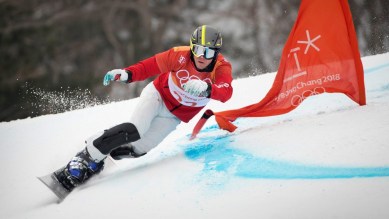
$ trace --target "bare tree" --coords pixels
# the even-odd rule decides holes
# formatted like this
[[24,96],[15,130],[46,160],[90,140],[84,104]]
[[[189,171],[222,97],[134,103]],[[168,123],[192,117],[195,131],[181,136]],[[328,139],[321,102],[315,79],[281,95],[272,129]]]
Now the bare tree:
[[[101,81],[106,72],[115,68],[122,68],[175,46],[188,44],[190,33],[196,27],[203,24],[215,26],[223,32],[223,54],[232,62],[234,78],[243,77],[272,71],[276,71],[283,46],[295,20],[300,0],[247,0],[243,1],[225,0],[199,0],[195,1],[181,0],[97,0],[81,0],[77,1],[65,0],[52,1],[48,0],[33,1],[29,0],[0,0],[0,108],[0,120],[6,120],[34,116],[33,111],[38,115],[45,112],[31,108],[26,86],[42,88],[48,91],[59,91],[65,89],[88,89],[93,95],[102,99],[121,100],[138,96],[143,88],[151,79],[138,83],[133,83],[128,86],[117,84],[104,88]],[[382,53],[389,51],[389,0],[349,0],[362,55]]]

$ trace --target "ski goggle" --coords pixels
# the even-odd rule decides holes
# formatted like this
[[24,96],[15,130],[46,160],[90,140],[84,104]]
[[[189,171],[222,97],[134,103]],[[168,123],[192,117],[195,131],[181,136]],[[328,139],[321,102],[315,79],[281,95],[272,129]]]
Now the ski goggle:
[[203,46],[195,44],[194,45],[191,41],[190,46],[191,50],[193,54],[197,57],[203,56],[206,59],[213,59],[217,53],[218,50]]

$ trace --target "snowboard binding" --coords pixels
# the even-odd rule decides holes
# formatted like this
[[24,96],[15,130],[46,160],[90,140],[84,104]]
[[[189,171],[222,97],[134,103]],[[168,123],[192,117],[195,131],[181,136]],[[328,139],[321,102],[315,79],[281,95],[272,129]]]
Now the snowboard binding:
[[94,161],[89,154],[86,148],[75,155],[68,164],[64,167],[54,172],[54,174],[58,180],[68,191],[72,191],[76,187],[81,184],[82,184],[91,177],[96,174],[102,171],[104,167],[104,160],[99,162]]

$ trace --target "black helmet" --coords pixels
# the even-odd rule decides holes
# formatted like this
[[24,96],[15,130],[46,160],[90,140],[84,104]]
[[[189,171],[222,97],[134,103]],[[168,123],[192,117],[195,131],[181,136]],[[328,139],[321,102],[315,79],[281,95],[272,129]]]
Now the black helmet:
[[196,29],[193,33],[190,40],[191,44],[199,45],[207,47],[216,49],[220,49],[222,45],[222,37],[220,32],[216,29],[210,26],[206,25],[202,25],[197,28]]

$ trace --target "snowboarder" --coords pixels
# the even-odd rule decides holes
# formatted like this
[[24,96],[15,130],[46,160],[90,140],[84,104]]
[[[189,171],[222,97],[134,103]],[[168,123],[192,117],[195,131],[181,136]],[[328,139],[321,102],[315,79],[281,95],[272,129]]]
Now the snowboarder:
[[[125,122],[101,132],[89,138],[86,142],[86,147],[80,152],[76,154],[67,165],[54,173],[60,183],[69,191],[103,169],[105,158],[110,155],[113,159],[136,158],[144,155],[159,144],[168,134],[172,132],[181,121],[187,122],[191,119],[212,99],[224,102],[231,98],[233,90],[231,84],[232,78],[231,65],[220,52],[222,45],[222,36],[218,30],[208,25],[197,27],[191,36],[189,46],[175,47],[146,59],[123,69],[115,69],[107,72],[102,83],[106,86],[112,81],[117,81],[128,83],[144,80],[155,75],[159,76],[145,87],[140,96],[138,104],[132,116]],[[123,112],[123,117],[127,116],[126,112]]]

